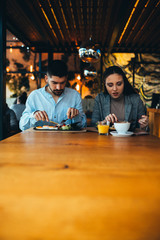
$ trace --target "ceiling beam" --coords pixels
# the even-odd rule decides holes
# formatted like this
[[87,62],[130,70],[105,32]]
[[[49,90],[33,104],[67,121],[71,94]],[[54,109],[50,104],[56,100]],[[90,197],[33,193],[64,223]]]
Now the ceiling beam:
[[121,23],[125,22],[126,16],[126,14],[128,10],[130,5],[130,1],[125,1],[125,4],[121,4],[120,1],[116,1],[115,4],[118,4],[119,2],[119,8],[118,6],[114,9],[117,10],[116,15],[117,13],[117,18],[116,23],[113,29],[109,44],[108,49],[108,53],[110,53],[111,52],[114,45],[116,41],[118,35],[120,31],[120,29]]

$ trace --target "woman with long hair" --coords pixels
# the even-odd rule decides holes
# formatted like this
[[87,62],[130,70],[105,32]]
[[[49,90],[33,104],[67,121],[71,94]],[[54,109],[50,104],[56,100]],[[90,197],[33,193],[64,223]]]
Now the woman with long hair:
[[104,86],[105,90],[96,96],[95,100],[91,123],[95,126],[98,121],[108,121],[112,123],[119,121],[119,122],[123,121],[127,121],[131,122],[130,130],[135,130],[133,129],[138,128],[145,129],[148,125],[148,116],[146,116],[146,110],[140,97],[136,92],[129,82],[125,74],[119,66],[113,66],[106,69],[103,76],[104,82]]

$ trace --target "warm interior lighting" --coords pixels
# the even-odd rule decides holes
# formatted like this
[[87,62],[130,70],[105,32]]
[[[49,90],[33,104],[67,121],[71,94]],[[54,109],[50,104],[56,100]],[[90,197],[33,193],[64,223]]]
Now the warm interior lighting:
[[99,61],[101,56],[101,52],[99,48],[98,44],[96,44],[92,41],[91,36],[89,40],[89,41],[84,42],[80,47],[79,51],[79,55],[80,59],[84,62],[93,63],[95,63]]
[[9,72],[10,71],[9,67],[6,67],[6,71]]
[[74,28],[76,31],[76,25],[74,16],[73,9],[71,1],[70,2],[70,6],[71,14],[73,22]]
[[137,0],[133,8],[128,20],[125,26],[121,35],[119,39],[118,44],[120,44],[120,43],[127,28],[129,24],[129,23],[131,20],[133,14],[136,9],[137,6],[140,0]]
[[36,79],[35,78],[33,74],[30,78],[32,80]]
[[30,72],[33,72],[33,65],[30,65]]
[[78,74],[77,79],[80,80],[81,78],[80,74],[79,76]]
[[50,22],[48,17],[47,16],[47,15],[44,10],[41,4],[39,4],[43,14],[48,24],[51,29],[52,32],[55,38],[58,39],[56,34],[55,31],[54,31],[52,26]]
[[56,16],[54,11],[50,2],[50,0],[48,0],[48,3],[50,8],[55,20],[61,35],[61,36],[64,41],[64,36],[62,32],[59,24]]
[[76,90],[79,91],[80,89],[80,85],[78,83],[76,86]]
[[62,6],[61,2],[59,0],[59,3],[62,15],[65,25],[65,27],[68,33],[69,38],[71,38],[71,36],[69,30],[69,29],[65,16]]
[[13,49],[12,50],[12,45],[10,45],[10,53],[12,53]]

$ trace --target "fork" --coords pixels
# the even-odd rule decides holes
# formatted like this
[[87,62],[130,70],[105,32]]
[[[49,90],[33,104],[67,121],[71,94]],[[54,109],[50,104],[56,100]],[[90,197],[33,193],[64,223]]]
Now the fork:
[[[60,124],[62,124],[68,120],[70,120],[68,118],[64,120],[62,120]],[[71,121],[71,125],[72,123],[72,119],[70,119]]]
[[68,120],[68,118],[64,120],[62,120],[60,124],[62,124]]

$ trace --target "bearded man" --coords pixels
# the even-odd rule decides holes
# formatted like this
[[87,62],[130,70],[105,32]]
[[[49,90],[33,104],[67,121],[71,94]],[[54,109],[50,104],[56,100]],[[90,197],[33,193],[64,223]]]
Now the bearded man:
[[46,86],[42,88],[32,91],[28,97],[26,103],[26,107],[24,111],[20,120],[20,129],[23,131],[34,126],[36,122],[41,120],[44,121],[53,121],[59,123],[65,119],[72,119],[72,123],[79,122],[80,127],[86,127],[86,117],[83,111],[82,104],[82,100],[80,94],[76,90],[72,89],[66,87],[68,72],[66,63],[61,60],[54,60],[49,64],[47,72],[45,76]]

